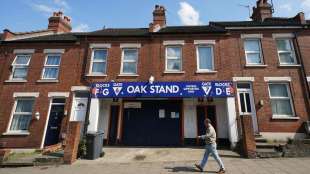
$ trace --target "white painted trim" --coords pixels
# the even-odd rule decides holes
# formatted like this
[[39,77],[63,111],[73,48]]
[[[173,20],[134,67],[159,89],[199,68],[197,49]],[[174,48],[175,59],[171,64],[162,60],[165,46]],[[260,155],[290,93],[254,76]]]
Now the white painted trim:
[[274,39],[279,38],[294,38],[295,37],[293,33],[273,33],[272,36]]
[[202,70],[198,70],[194,73],[199,74],[214,74],[218,72],[219,71],[212,71]]
[[263,38],[263,34],[241,34],[241,38],[243,39],[254,38],[262,39]]
[[263,64],[246,64],[245,67],[250,68],[264,68],[268,66],[269,65]]
[[89,91],[90,89],[90,87],[86,86],[72,86],[71,89],[71,91]]
[[124,73],[117,75],[120,77],[137,77],[140,75],[136,74],[129,74]]
[[201,45],[199,44],[205,45],[203,44],[210,45],[208,44],[215,45],[216,43],[216,41],[214,40],[194,40],[194,44],[197,45]]
[[[130,75],[130,76],[132,75],[136,75],[134,76],[138,75],[138,67],[140,52],[139,54],[139,49],[137,47],[133,47],[129,48],[127,47],[123,47],[125,48],[122,48],[121,56],[121,60],[120,73],[119,75],[127,75],[125,76]],[[136,73],[124,73],[123,68],[124,68],[124,64],[125,50],[136,50],[137,52],[137,59],[135,61],[135,67]],[[130,60],[132,61],[127,60],[125,61],[129,62],[127,61],[132,62],[134,61]]]
[[278,116],[274,115],[273,114],[272,119],[277,120],[299,120],[300,118],[301,117],[291,116]]
[[186,72],[184,71],[164,71],[164,74],[184,74]]
[[238,81],[243,82],[241,81],[246,82],[254,82],[255,81],[255,77],[233,77],[233,81],[236,82],[240,82]]
[[14,49],[13,53],[16,54],[33,54],[35,51],[35,49]]
[[38,83],[57,83],[60,81],[56,79],[41,79],[36,81]]
[[49,92],[48,95],[48,97],[63,97],[68,98],[70,94],[69,92]]
[[[91,59],[90,64],[89,71],[87,75],[91,75],[98,76],[98,75],[102,76],[106,76],[107,69],[108,59],[109,53],[107,48],[92,48],[91,53]],[[95,62],[94,61],[94,57],[95,51],[99,51],[98,50],[106,51],[107,55],[106,53],[106,57],[104,61],[98,61],[98,60]],[[103,72],[99,73],[99,72],[94,73],[92,72],[93,68],[93,64],[96,63],[105,63],[105,72]]]
[[[214,60],[214,46],[209,44],[210,45],[198,45],[200,44],[196,45],[196,59],[197,65],[196,69],[197,67],[197,72],[201,72],[214,71],[215,67]],[[211,48],[211,58],[212,56],[211,60],[212,68],[210,69],[204,69],[200,68],[200,61],[199,48],[204,48],[202,47],[207,48]]]
[[107,74],[87,74],[84,76],[91,77],[107,77]]
[[289,138],[297,140],[302,139],[304,139],[306,136],[307,135],[303,133],[287,132],[280,132],[282,133],[276,132],[260,132],[261,135],[268,140],[272,140],[285,141],[285,143],[288,139]]
[[264,81],[267,82],[291,82],[291,77],[264,77]]
[[141,44],[139,43],[122,43],[121,45],[120,43],[120,48],[141,48]]
[[39,92],[14,92],[13,95],[14,98],[21,97],[35,97],[35,98],[39,97]]
[[7,135],[12,136],[10,135],[15,136],[19,136],[30,135],[30,132],[26,131],[7,131],[9,132],[5,132],[1,135]]
[[53,98],[50,98],[49,106],[46,119],[45,120],[45,124],[42,138],[40,148],[42,149],[44,148],[44,144],[46,135],[47,128],[49,120],[50,113],[52,105]]
[[228,129],[229,139],[231,143],[231,148],[233,149],[235,148],[239,138],[238,139],[238,135],[237,120],[235,102],[235,98],[233,97],[227,97],[226,102],[226,114],[228,122],[228,126],[227,124]]
[[51,54],[56,53],[62,53],[62,55],[65,51],[65,49],[44,49],[43,53],[48,54],[53,53]]
[[279,64],[278,67],[301,67],[301,65],[299,64]]
[[183,40],[165,40],[167,41],[163,41],[163,45],[166,45],[164,46],[169,45],[184,45],[185,43],[185,41]]
[[10,79],[12,80],[5,80],[6,83],[25,83],[28,81],[26,80],[16,80]]
[[93,49],[94,48],[111,48],[111,44],[107,43],[92,43],[88,46]]
[[307,79],[308,82],[310,82],[310,76],[308,76]]

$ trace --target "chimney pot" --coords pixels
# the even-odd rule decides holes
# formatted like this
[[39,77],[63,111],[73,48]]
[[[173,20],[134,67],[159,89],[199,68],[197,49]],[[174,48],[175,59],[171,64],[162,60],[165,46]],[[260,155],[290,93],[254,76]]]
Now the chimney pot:
[[154,32],[155,30],[153,29],[156,29],[157,30],[166,26],[166,21],[165,10],[164,6],[159,5],[155,5],[155,9],[153,11],[153,21],[149,26],[149,30],[150,32]]
[[58,12],[54,12],[52,17],[49,18],[49,20],[48,29],[53,31],[57,33],[70,32],[72,29],[71,24],[71,20],[68,16],[64,16],[63,18],[63,12],[59,11]]
[[253,13],[251,17],[254,21],[257,21],[262,22],[267,18],[272,18],[272,5],[268,3],[268,0],[257,0],[256,7],[253,7]]

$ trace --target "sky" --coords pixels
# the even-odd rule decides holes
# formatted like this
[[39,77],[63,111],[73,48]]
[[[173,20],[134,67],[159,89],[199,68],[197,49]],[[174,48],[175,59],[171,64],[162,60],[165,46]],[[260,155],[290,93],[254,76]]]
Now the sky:
[[[167,10],[166,14],[167,20],[167,25],[171,26],[182,25],[208,25],[209,21],[226,21],[249,20],[249,9],[245,6],[250,6],[251,11],[257,0],[2,0],[0,14],[0,32],[4,29],[8,29],[14,32],[22,32],[43,29],[47,29],[48,19],[54,11],[63,11],[65,15],[71,17],[73,30],[78,32],[85,31],[92,31],[104,28],[130,28],[147,27],[152,20],[152,14],[155,4],[163,5]],[[273,0],[275,11],[274,16],[285,17],[292,17],[301,11],[305,12],[307,18],[310,19],[310,0]]]

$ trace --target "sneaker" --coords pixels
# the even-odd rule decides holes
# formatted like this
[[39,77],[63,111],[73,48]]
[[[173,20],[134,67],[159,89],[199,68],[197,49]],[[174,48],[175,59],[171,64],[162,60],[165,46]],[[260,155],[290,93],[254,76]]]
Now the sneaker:
[[195,167],[201,172],[203,172],[203,170],[201,166],[197,164],[195,164]]
[[218,174],[222,174],[226,172],[225,169],[221,168],[218,172]]

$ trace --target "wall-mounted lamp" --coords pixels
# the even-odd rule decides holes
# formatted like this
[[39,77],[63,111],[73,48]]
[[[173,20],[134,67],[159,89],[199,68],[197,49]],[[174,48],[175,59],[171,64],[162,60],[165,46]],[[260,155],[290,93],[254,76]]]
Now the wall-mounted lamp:
[[155,80],[154,76],[151,75],[149,79],[149,83],[152,84],[153,84]]
[[68,111],[66,109],[64,112],[64,116],[67,116],[68,115]]
[[259,104],[258,102],[259,106],[264,106],[264,101],[263,100],[259,100]]
[[38,120],[40,119],[40,114],[41,113],[37,112],[35,114],[35,119]]

